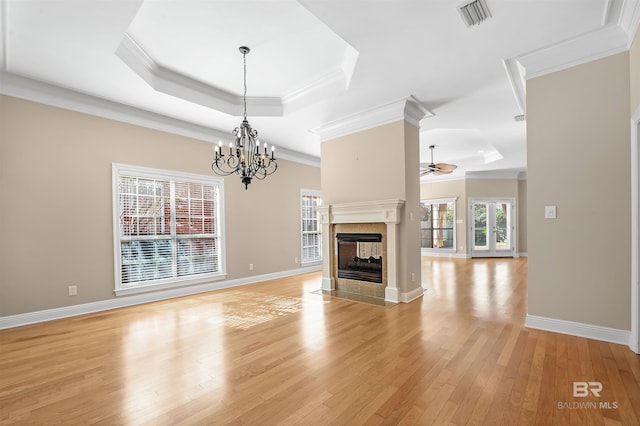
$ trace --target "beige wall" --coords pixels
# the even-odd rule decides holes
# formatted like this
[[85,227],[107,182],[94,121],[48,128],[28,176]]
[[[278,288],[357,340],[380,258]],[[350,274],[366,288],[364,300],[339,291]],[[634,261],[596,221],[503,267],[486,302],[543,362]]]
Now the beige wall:
[[[421,266],[420,262],[419,147],[419,130],[404,120],[394,122],[322,142],[321,147],[321,178],[323,205],[392,199],[405,200],[405,205],[402,212],[402,220],[398,227],[399,248],[398,287],[403,294],[420,287]],[[415,279],[411,280],[411,274],[415,274]]]
[[497,198],[501,197],[512,198],[517,198],[518,192],[518,179],[466,179],[466,193],[468,198]]
[[467,225],[471,220],[467,202],[469,198],[497,198],[504,197],[516,199],[516,207],[517,217],[516,224],[517,228],[516,253],[526,252],[526,192],[527,184],[526,180],[508,179],[459,179],[450,181],[428,182],[421,183],[421,200],[457,197],[456,208],[457,220],[463,222],[456,225],[456,234],[457,254],[469,254],[468,243],[469,234]]
[[518,249],[518,253],[523,254],[528,253],[527,238],[527,180],[518,180],[518,185],[517,214],[518,220],[517,224],[518,232],[518,238],[517,243]]
[[[211,175],[210,160],[214,152],[210,143],[0,95],[0,213],[0,233],[2,240],[0,247],[0,316],[23,313],[114,298],[111,186],[111,163],[120,163],[207,175]],[[299,200],[300,188],[320,190],[320,168],[280,160],[277,173],[263,181],[254,181],[246,191],[237,176],[225,178],[226,244],[228,279],[295,269],[301,266],[293,261],[300,256],[299,221]],[[78,285],[78,296],[68,297],[67,285]],[[248,271],[248,263],[254,263],[254,271]]]
[[390,199],[405,199],[406,193],[405,151],[404,147],[398,145],[404,141],[404,120],[392,123],[322,142],[321,147],[321,181],[323,204],[331,204]]
[[[527,81],[528,237],[529,270],[528,287],[528,314],[626,330],[630,330],[630,135],[629,131],[630,79],[629,51]],[[544,205],[557,205],[557,220],[544,219]]]

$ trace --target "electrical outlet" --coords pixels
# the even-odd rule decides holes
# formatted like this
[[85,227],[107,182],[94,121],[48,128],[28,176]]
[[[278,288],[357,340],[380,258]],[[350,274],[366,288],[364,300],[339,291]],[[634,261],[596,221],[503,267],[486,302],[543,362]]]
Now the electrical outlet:
[[75,285],[70,285],[72,286],[68,286],[68,295],[70,296],[74,296],[78,294],[77,291],[77,286]]
[[411,273],[411,281],[414,282],[415,280],[415,273]]
[[254,268],[254,265],[253,264],[249,264],[249,269],[251,272]]
[[296,256],[294,259],[294,263],[297,264],[298,264],[298,259]]

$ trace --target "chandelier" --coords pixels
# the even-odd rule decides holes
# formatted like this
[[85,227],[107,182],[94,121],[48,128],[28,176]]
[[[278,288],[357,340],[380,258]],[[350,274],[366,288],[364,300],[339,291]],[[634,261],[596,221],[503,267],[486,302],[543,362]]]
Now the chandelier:
[[263,151],[260,150],[261,144],[258,138],[258,131],[252,128],[247,119],[246,96],[247,92],[246,75],[246,56],[251,50],[247,47],[242,45],[239,49],[243,56],[244,70],[244,93],[243,97],[244,109],[244,117],[242,123],[232,131],[236,142],[230,142],[227,155],[223,151],[223,147],[220,141],[215,148],[215,157],[211,166],[213,171],[220,176],[227,176],[235,173],[241,177],[242,183],[247,190],[253,178],[261,180],[277,171],[277,163],[274,155],[275,147],[272,146],[269,155],[266,141],[263,145]]

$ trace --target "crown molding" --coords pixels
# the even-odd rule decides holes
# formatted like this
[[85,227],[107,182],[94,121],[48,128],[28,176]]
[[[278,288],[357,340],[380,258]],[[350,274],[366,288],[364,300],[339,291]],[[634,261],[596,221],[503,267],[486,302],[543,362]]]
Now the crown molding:
[[512,59],[506,59],[502,61],[518,108],[521,115],[526,115],[526,82],[524,78],[524,70],[519,62],[515,59],[511,58]]
[[405,120],[414,126],[420,128],[419,122],[424,118],[431,117],[435,115],[430,111],[416,98],[412,94],[410,96],[339,119],[328,123],[324,125],[310,130],[311,132],[320,136],[322,141],[328,140],[362,131],[400,120]]
[[339,70],[334,70],[320,78],[314,82],[304,87],[297,89],[282,97],[281,102],[283,106],[283,116],[312,104],[322,101],[329,95],[341,92],[347,89],[348,85],[347,77]]
[[[0,94],[74,111],[108,119],[213,143],[217,143],[221,139],[230,139],[230,134],[219,130],[156,113],[53,85],[8,72],[0,71]],[[278,152],[278,157],[286,160],[319,167],[320,161],[318,157],[279,147]]]
[[[605,4],[601,26],[593,30],[548,46],[518,55],[504,61],[507,73],[511,81],[534,78],[606,57],[615,54],[627,51],[631,46],[640,22],[640,0],[607,0]],[[522,95],[522,91],[516,87],[514,93],[517,102]],[[514,63],[520,65],[515,67]]]
[[552,46],[545,47],[520,56],[516,59],[525,70],[525,79],[535,78],[620,53],[628,50],[628,35],[618,26],[610,25],[570,39],[563,41]]
[[[126,32],[115,53],[126,65],[155,90],[235,116],[242,116],[244,107],[243,97],[205,83],[163,66],[154,60],[135,39],[131,34]],[[247,97],[247,105],[253,116],[274,117],[280,117],[344,91],[348,88],[358,56],[358,52],[350,46],[346,45],[341,66],[309,84],[280,97]]]
[[284,109],[284,115],[307,106],[326,99],[329,96],[345,91],[349,86],[359,54],[360,53],[349,45],[346,45],[340,68],[327,73],[323,76],[310,84],[295,90],[282,97],[282,102]]
[[[116,54],[126,65],[155,90],[235,116],[241,116],[243,112],[243,97],[204,83],[158,64],[129,33],[125,33],[122,41],[116,50]],[[273,116],[278,117],[283,115],[283,109],[282,100],[277,97],[247,97],[247,104],[254,116]]]
[[8,72],[1,72],[0,77],[3,83],[0,87],[0,93],[10,96],[87,114],[153,129],[215,143],[220,139],[228,139],[229,135],[218,130],[198,125],[181,120],[120,103],[64,88]]
[[618,22],[620,26],[628,35],[628,39],[627,48],[630,49],[640,25],[640,0],[628,0],[623,3],[621,14]]
[[434,116],[434,113],[427,109],[417,98],[412,95],[409,95],[405,102],[404,109],[404,119],[410,123],[415,127],[420,128],[420,121],[424,118],[426,118]]
[[521,114],[526,114],[526,80],[541,76],[629,50],[634,39],[640,23],[640,0],[605,0],[601,23],[601,27],[589,32],[565,40],[555,44],[531,51],[503,60],[503,64],[517,105]]

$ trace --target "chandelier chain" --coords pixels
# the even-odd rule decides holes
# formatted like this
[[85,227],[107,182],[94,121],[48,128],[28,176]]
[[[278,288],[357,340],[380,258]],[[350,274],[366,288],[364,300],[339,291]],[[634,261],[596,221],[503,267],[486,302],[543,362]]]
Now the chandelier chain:
[[247,93],[247,77],[246,56],[246,51],[243,51],[243,59],[244,79],[243,81],[244,85],[243,103],[244,105],[244,118],[246,121],[247,115],[247,103],[246,99]]

